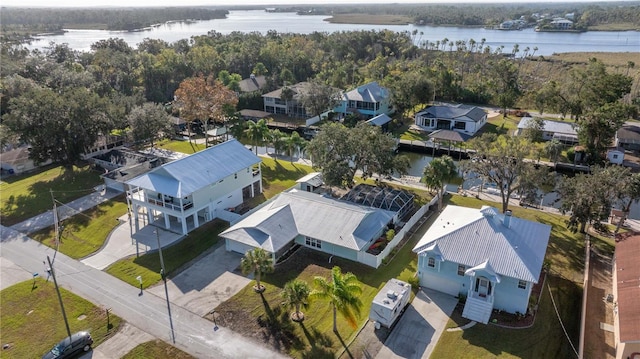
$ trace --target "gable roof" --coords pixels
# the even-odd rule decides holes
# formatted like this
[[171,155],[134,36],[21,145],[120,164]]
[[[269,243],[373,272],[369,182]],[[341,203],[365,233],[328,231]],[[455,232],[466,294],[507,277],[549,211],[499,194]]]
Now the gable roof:
[[307,183],[313,186],[314,187],[318,187],[320,186],[324,183],[322,177],[322,173],[320,172],[312,172],[297,180],[296,183]]
[[235,173],[261,162],[260,158],[256,156],[236,140],[231,140],[163,165],[154,169],[148,173],[133,179],[127,182],[130,186],[143,188],[174,197],[183,197],[191,194],[207,186],[215,183]]
[[282,93],[283,89],[288,87],[292,90],[293,94],[293,99],[298,100],[305,94],[309,92],[309,88],[310,84],[309,82],[300,82],[295,84],[283,87],[265,94],[261,97],[276,98],[281,98]]
[[486,112],[482,109],[478,107],[469,105],[461,104],[453,105],[447,104],[445,105],[437,105],[428,107],[416,114],[415,116],[424,115],[428,118],[454,119],[463,120],[468,119],[477,122],[482,120],[486,116]]
[[371,124],[369,125],[381,126],[385,124],[386,124],[392,120],[388,115],[384,114],[380,114],[366,121],[366,123]]
[[[576,124],[568,122],[547,120],[543,120],[543,131],[557,133],[568,134],[572,135],[577,136]],[[530,117],[523,117],[520,121],[517,127],[519,129],[525,129],[529,127],[534,118]]]
[[254,76],[256,75],[251,75],[249,78],[241,80],[238,84],[241,92],[250,92],[257,91],[261,89],[266,85],[266,79],[264,75]]
[[618,312],[620,335],[619,334],[620,342],[627,342],[640,341],[640,260],[640,235],[636,234],[617,241],[615,250],[616,274],[617,287],[616,300],[618,304]]
[[374,81],[360,86],[350,91],[346,92],[343,96],[343,100],[350,101],[354,101],[369,102],[374,103],[383,101],[389,97],[389,91]]
[[475,267],[486,262],[485,267],[489,268],[497,274],[531,282],[537,283],[542,266],[551,230],[551,226],[511,216],[509,228],[503,224],[504,215],[499,213],[496,208],[485,206],[481,209],[477,209],[448,205],[412,250],[419,254],[425,253],[435,243],[445,261],[450,261],[470,267]]
[[471,136],[466,134],[461,133],[457,131],[443,129],[439,129],[434,131],[427,136],[432,139],[455,142],[464,142],[471,138]]
[[616,132],[616,136],[619,142],[628,143],[640,143],[640,126],[626,124],[622,127]]
[[[297,235],[307,236],[326,242],[358,251],[366,247],[376,234],[393,219],[395,212],[361,206],[308,192],[292,190],[280,194],[269,203],[220,234],[222,237],[241,241],[252,246],[260,246],[264,248],[264,241],[271,241],[268,245],[276,251],[286,244]],[[284,213],[280,208],[288,208]],[[275,229],[276,225],[284,227]],[[252,231],[253,228],[259,232]],[[272,227],[267,228],[267,224]],[[294,231],[295,235],[291,236]]]

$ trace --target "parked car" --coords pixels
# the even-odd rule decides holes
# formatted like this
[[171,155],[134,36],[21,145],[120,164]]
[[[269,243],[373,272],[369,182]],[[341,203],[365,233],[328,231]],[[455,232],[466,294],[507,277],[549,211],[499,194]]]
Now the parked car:
[[91,345],[93,344],[93,340],[89,332],[83,331],[71,335],[71,337],[67,337],[54,346],[51,350],[42,357],[44,359],[53,359],[72,358],[82,352],[87,352],[91,350]]

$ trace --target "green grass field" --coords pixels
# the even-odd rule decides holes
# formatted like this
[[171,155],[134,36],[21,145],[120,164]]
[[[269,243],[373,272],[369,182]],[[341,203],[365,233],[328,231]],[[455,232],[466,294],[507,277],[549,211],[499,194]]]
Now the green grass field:
[[[122,195],[118,199],[110,200],[103,203],[86,211],[73,216],[60,222],[62,228],[59,251],[73,258],[77,259],[85,257],[99,250],[104,243],[111,231],[119,224],[118,218],[127,213],[127,206]],[[53,226],[34,233],[30,236],[35,240],[55,249],[56,246],[54,227]]]
[[169,150],[188,154],[192,154],[201,150],[205,149],[204,144],[197,144],[193,142],[186,141],[166,140],[161,141],[157,142],[156,146],[165,149]]
[[194,357],[160,340],[155,340],[143,343],[137,346],[120,359],[144,359],[148,358],[161,359],[189,359]]
[[[227,223],[219,220],[215,220],[204,225],[193,231],[186,237],[177,243],[162,249],[163,257],[168,277],[181,267],[209,249],[217,244],[219,240],[218,234],[228,227]],[[161,280],[160,271],[160,262],[158,251],[146,254],[139,257],[134,256],[119,260],[107,268],[106,272],[138,288],[140,283],[136,280],[137,275],[143,277],[143,289],[157,283]]]
[[2,216],[2,225],[9,226],[15,224],[51,209],[53,205],[51,190],[55,199],[63,203],[67,203],[92,192],[94,187],[102,183],[98,172],[92,171],[88,165],[83,167],[75,167],[70,171],[61,166],[47,166],[37,171],[21,175],[2,178],[0,182],[0,212]]
[[[25,281],[0,291],[0,300],[2,304],[2,310],[0,314],[0,327],[2,335],[2,344],[10,344],[10,349],[2,349],[2,358],[39,358],[67,335],[59,303],[52,280],[46,282],[42,279],[37,279],[35,289],[32,280]],[[110,313],[108,324],[105,309],[97,307],[88,301],[62,288],[61,293],[71,332],[75,332],[85,330],[90,332],[94,340],[94,347],[100,344],[117,331],[122,319]]]

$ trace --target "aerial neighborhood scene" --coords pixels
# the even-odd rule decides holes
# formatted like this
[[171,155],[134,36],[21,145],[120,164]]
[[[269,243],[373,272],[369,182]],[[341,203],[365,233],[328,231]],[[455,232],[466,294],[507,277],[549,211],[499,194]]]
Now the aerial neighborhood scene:
[[377,0],[329,1],[262,0],[157,2],[5,0],[0,17],[0,358],[217,358],[379,358],[517,358],[640,359],[640,1],[562,2],[409,1],[394,3]]

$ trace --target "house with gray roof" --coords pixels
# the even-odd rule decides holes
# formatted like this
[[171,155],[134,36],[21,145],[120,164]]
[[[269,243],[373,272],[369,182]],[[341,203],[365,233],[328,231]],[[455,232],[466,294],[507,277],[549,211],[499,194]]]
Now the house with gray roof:
[[231,140],[157,167],[142,175],[127,181],[127,201],[133,216],[136,230],[140,229],[141,222],[146,224],[157,222],[166,229],[185,234],[214,218],[231,219],[238,217],[234,212],[246,199],[262,192],[262,186],[260,166],[261,160],[236,140]]
[[551,226],[515,217],[508,211],[503,215],[495,208],[487,206],[477,209],[449,205],[441,213],[429,229],[412,250],[418,254],[418,275],[421,286],[428,287],[455,296],[467,296],[462,317],[487,324],[493,309],[497,309],[511,313],[526,313],[532,288],[539,279],[551,231]]
[[462,133],[472,136],[486,124],[487,120],[487,113],[479,107],[462,104],[445,104],[430,106],[415,114],[415,125],[425,131],[448,130],[456,131]]
[[241,80],[238,84],[241,92],[246,93],[254,92],[262,90],[267,84],[266,78],[263,74],[258,76],[251,74],[249,78]]
[[629,151],[640,151],[640,126],[636,124],[626,123],[616,132],[615,141],[615,146],[622,148]]
[[382,114],[388,115],[393,113],[393,109],[390,103],[390,93],[388,89],[379,85],[378,83],[374,81],[360,86],[342,94],[341,103],[333,110],[344,115],[349,114],[355,114],[366,119],[371,119]]
[[[573,145],[578,143],[577,127],[575,123],[547,120],[542,120],[543,124],[542,131],[542,140],[549,141],[555,139],[565,144]],[[518,136],[523,135],[525,131],[533,125],[534,118],[530,117],[522,117],[517,127],[515,134]]]
[[282,193],[220,234],[225,240],[226,250],[243,254],[255,248],[261,248],[268,252],[276,260],[296,244],[354,261],[358,261],[371,245],[388,230],[396,218],[396,212],[360,205],[301,190],[293,189]]

